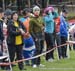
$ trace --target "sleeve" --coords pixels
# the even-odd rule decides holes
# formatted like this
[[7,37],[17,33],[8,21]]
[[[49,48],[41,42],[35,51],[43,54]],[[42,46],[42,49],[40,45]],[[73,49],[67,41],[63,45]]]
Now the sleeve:
[[67,28],[65,20],[64,21],[61,17],[60,24],[61,22],[60,26],[60,30],[63,32],[61,33],[67,32]]
[[0,37],[1,43],[4,39],[3,30],[3,25],[0,21]]
[[49,17],[45,17],[44,20],[48,23],[52,21],[53,21],[52,16],[49,15]]

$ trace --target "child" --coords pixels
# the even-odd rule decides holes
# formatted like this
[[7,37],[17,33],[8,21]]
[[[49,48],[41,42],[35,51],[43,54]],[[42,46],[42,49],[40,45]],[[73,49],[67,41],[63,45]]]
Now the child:
[[[29,13],[30,13],[28,9],[24,9],[23,12],[24,17],[22,18],[20,18],[21,23],[23,24],[26,29],[26,32],[24,36],[24,43],[23,54],[24,58],[29,58],[34,56],[35,48],[35,44],[32,37],[29,32],[29,24],[30,26],[29,21],[30,23]],[[30,65],[29,60],[28,60],[24,62],[27,64],[25,65]],[[32,61],[32,66],[33,64],[33,59]]]

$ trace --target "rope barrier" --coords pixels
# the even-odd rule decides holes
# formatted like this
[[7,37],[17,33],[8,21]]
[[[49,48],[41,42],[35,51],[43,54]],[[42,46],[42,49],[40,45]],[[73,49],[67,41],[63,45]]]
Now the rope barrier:
[[57,48],[64,46],[68,44],[68,42],[66,43],[52,48],[52,49],[41,54],[30,58],[19,60],[13,62],[7,63],[0,63],[0,66],[7,66],[13,64],[14,64],[25,61],[34,59],[42,56],[52,51]]

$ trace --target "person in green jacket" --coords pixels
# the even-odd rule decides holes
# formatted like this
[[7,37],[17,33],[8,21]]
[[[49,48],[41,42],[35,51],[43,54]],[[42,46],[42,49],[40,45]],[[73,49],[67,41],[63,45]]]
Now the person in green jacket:
[[[43,47],[44,43],[44,39],[43,28],[43,21],[41,16],[40,18],[40,8],[38,6],[34,6],[36,7],[33,7],[33,11],[34,17],[31,18],[30,23],[30,32],[33,38],[34,38],[36,49],[34,56],[38,55],[42,53],[42,50],[44,46]],[[40,57],[39,57],[35,59],[34,58],[33,67],[35,67],[42,65],[40,63]]]

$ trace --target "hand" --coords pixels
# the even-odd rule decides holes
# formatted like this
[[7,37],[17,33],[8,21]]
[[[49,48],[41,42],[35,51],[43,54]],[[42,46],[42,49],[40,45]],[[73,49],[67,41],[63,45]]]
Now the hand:
[[23,34],[25,34],[24,30],[20,28],[19,31]]
[[28,32],[23,35],[25,38],[29,38],[30,36],[29,32]]

